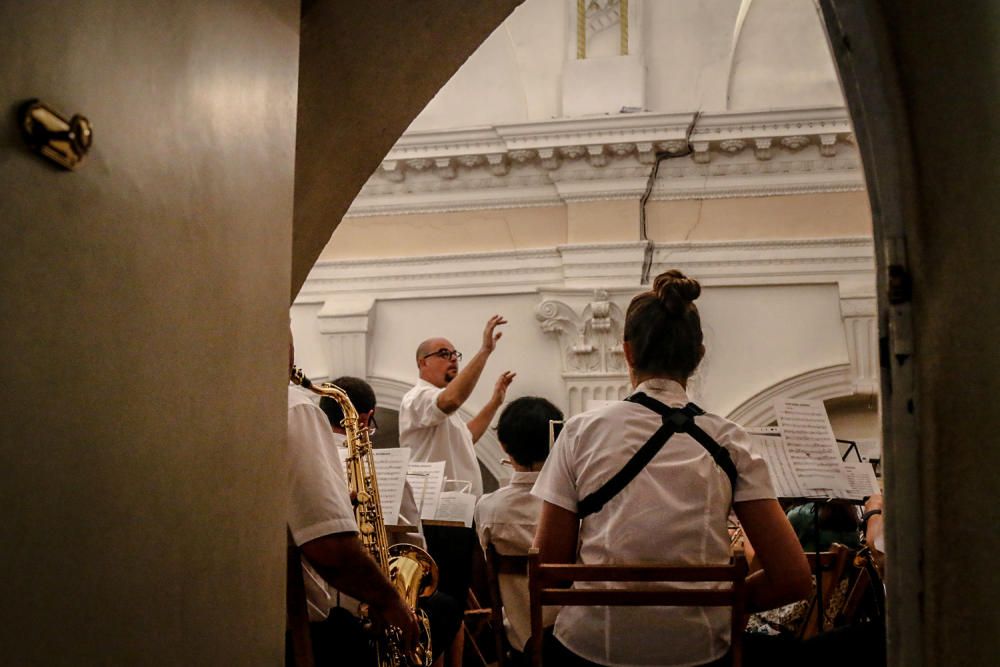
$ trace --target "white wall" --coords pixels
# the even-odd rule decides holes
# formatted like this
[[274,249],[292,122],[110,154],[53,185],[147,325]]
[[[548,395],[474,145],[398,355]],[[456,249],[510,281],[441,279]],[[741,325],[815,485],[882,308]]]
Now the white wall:
[[[639,57],[645,68],[645,110],[657,112],[675,112],[772,109],[801,106],[843,105],[839,84],[815,6],[808,0],[631,0],[630,5],[630,55]],[[563,83],[567,66],[576,67],[576,3],[570,0],[527,0],[490,36],[412,123],[409,132],[546,120],[571,115],[564,106]],[[615,58],[605,42],[618,44],[618,28],[612,27],[594,37],[587,54],[596,62]],[[599,81],[602,75],[595,71],[582,80]]]

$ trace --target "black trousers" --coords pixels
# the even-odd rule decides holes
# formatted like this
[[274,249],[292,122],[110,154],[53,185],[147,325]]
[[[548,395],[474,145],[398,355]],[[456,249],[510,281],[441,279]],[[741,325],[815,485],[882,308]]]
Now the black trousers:
[[[314,656],[317,667],[325,667],[337,665],[362,667],[375,664],[375,653],[359,619],[340,607],[333,607],[328,618],[321,622],[309,623]],[[440,592],[436,592],[429,597],[419,600],[419,608],[426,612],[430,622],[432,652],[435,659],[449,647],[463,620],[463,609],[452,597]]]

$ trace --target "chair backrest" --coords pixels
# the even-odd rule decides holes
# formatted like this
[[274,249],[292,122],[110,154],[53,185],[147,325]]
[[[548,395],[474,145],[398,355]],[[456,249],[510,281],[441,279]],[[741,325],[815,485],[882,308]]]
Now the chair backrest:
[[[725,606],[731,607],[731,646],[732,666],[739,667],[742,663],[742,638],[745,609],[745,582],[747,574],[747,563],[742,554],[737,554],[729,565],[690,566],[635,564],[593,565],[569,564],[542,564],[537,549],[531,549],[528,558],[528,572],[532,631],[531,644],[532,664],[536,667],[542,666],[542,607],[550,605],[573,606]],[[565,588],[566,583],[578,581],[603,582],[730,582],[728,588],[696,590],[590,589]]]
[[286,663],[295,667],[315,667],[311,641],[306,597],[300,552],[293,539],[289,529],[287,535],[286,566]]
[[526,576],[528,568],[528,557],[524,555],[503,555],[498,553],[493,544],[489,543],[486,549],[486,561],[492,611],[491,624],[493,629],[498,667],[508,667],[507,653],[509,646],[503,624],[503,602],[499,583],[500,575],[519,575]]
[[827,552],[806,554],[810,569],[816,578],[816,591],[810,599],[805,621],[800,628],[799,635],[801,639],[808,639],[822,632],[824,628],[824,616],[835,601],[835,594],[844,576],[853,554],[851,549],[841,544],[834,543]]

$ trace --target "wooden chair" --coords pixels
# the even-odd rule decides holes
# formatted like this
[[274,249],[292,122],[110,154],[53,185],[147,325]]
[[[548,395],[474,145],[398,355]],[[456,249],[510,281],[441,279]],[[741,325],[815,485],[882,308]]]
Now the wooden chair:
[[799,639],[809,639],[824,631],[824,617],[831,612],[830,616],[836,616],[838,611],[835,607],[838,603],[834,596],[844,577],[853,555],[852,550],[842,544],[834,543],[827,552],[806,554],[810,569],[816,578],[816,591],[809,600],[805,620],[799,630]]
[[286,566],[286,664],[292,667],[314,667],[314,661],[311,640],[305,589],[299,549],[294,542],[289,529],[287,535]]
[[[532,632],[530,641],[533,667],[542,667],[542,607],[550,605],[575,606],[731,606],[731,654],[733,667],[742,666],[742,640],[745,604],[745,582],[747,574],[747,563],[742,554],[737,554],[729,565],[707,566],[635,565],[627,564],[605,565],[557,564],[542,564],[537,549],[531,549],[528,558],[528,571]],[[723,589],[697,590],[671,590],[573,589],[559,587],[563,583],[576,581],[605,582],[730,582],[730,587]]]
[[503,603],[499,583],[500,575],[518,575],[527,576],[528,570],[528,555],[502,555],[497,552],[494,545],[490,543],[486,550],[486,562],[492,609],[491,623],[493,630],[498,667],[509,667],[508,651],[510,647],[503,624]]

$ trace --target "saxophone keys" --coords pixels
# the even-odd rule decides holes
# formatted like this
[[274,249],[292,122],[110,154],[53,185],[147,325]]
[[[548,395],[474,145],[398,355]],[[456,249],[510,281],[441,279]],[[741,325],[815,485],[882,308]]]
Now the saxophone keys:
[[357,500],[359,504],[367,504],[371,501],[371,497],[368,492],[361,490],[357,491]]
[[375,529],[372,523],[366,521],[359,526],[360,532],[365,535],[370,535],[374,533]]

